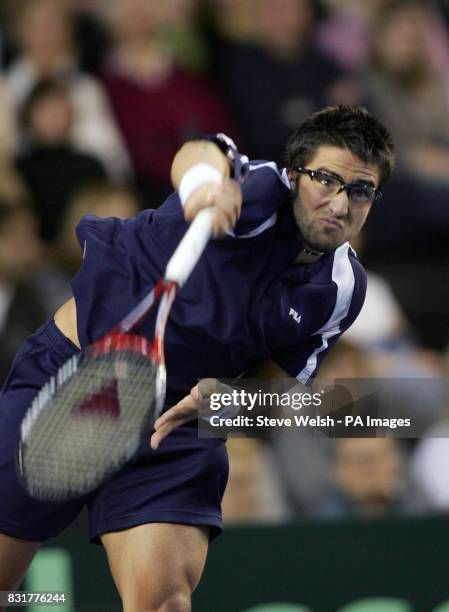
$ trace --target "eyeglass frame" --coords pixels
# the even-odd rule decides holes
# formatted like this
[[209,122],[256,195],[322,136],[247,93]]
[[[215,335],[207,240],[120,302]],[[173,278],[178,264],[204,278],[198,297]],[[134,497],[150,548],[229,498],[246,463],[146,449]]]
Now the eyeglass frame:
[[[345,189],[349,200],[356,204],[364,204],[369,203],[373,204],[380,201],[384,195],[380,190],[375,188],[370,185],[367,185],[362,182],[348,183],[344,182],[341,177],[322,170],[314,170],[303,167],[296,167],[294,170],[308,175],[312,181],[317,173],[326,175],[340,183],[340,187],[337,191],[335,195],[337,195]],[[364,185],[374,192],[374,196],[372,200],[368,200],[365,202],[356,202],[352,199],[350,194],[351,188],[363,186]]]

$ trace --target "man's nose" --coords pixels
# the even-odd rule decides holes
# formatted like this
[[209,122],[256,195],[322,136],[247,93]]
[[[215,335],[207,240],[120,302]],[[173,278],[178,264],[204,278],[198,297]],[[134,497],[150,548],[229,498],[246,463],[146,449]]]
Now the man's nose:
[[348,195],[346,189],[342,189],[339,193],[335,194],[335,196],[330,200],[329,205],[329,209],[335,216],[339,217],[343,217],[347,215],[349,208],[349,200]]

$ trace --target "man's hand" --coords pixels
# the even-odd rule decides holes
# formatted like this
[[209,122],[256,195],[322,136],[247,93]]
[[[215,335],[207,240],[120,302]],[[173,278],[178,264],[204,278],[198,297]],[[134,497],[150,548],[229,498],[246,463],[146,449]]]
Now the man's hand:
[[198,411],[200,403],[198,384],[191,389],[190,394],[185,397],[179,402],[161,415],[155,422],[154,426],[155,432],[152,434],[150,443],[153,450],[156,450],[163,439],[176,428],[198,417]]
[[[171,169],[171,179],[174,187],[180,195],[184,207],[184,213],[186,221],[192,221],[197,213],[204,208],[212,206],[216,209],[216,214],[213,227],[214,236],[221,236],[231,229],[239,217],[242,201],[241,189],[237,181],[230,179],[231,166],[229,160],[225,155],[212,141],[192,141],[184,144],[174,157]],[[198,176],[187,181],[187,195],[182,188],[183,181],[186,188],[186,176],[197,168]],[[199,186],[191,191],[188,186],[191,181]],[[206,164],[206,168],[200,168]],[[185,196],[181,196],[183,190]]]
[[224,178],[221,184],[213,183],[209,183],[202,185],[194,191],[185,203],[184,214],[187,221],[192,221],[198,212],[204,208],[213,206],[216,211],[213,223],[213,233],[216,238],[222,236],[234,226],[239,217],[242,204],[242,195],[239,183],[231,178]]
[[154,426],[155,432],[152,434],[150,442],[151,446],[155,451],[159,446],[160,442],[175,429],[180,426],[199,417],[200,406],[205,402],[209,403],[211,394],[219,392],[228,392],[233,389],[214,378],[205,378],[192,388],[189,395],[185,397],[179,402],[161,415],[155,422]]

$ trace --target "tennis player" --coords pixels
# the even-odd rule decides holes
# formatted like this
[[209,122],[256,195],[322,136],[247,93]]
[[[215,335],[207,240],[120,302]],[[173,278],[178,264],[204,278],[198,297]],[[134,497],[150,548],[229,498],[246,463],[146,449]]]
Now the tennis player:
[[[281,171],[273,161],[249,162],[224,135],[184,144],[173,160],[172,179],[176,190],[158,210],[149,210],[128,221],[83,217],[76,231],[85,259],[72,284],[74,297],[61,308],[53,318],[28,339],[18,353],[0,399],[0,590],[15,589],[42,541],[56,535],[72,522],[85,504],[89,508],[91,541],[103,544],[125,611],[190,611],[190,599],[202,573],[209,543],[222,529],[220,506],[228,471],[225,444],[219,439],[197,439],[197,379],[215,377],[234,378],[258,362],[274,362],[279,371],[305,381],[315,376],[324,356],[357,316],[363,304],[367,276],[347,241],[359,232],[393,167],[393,145],[388,131],[363,108],[332,107],[312,115],[292,136],[286,151],[287,168]],[[73,502],[43,503],[28,497],[18,482],[13,461],[22,417],[37,391],[65,360],[109,331],[154,285],[192,218],[205,206],[215,207],[215,240],[211,241],[172,309],[166,332],[167,386],[166,412],[158,419],[150,442],[143,443],[137,459],[92,493]],[[155,325],[150,314],[139,331],[150,338]]]

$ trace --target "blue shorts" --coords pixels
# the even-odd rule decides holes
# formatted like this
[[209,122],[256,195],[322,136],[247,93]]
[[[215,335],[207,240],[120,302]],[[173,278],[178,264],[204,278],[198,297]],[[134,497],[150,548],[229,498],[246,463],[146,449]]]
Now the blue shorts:
[[175,523],[209,527],[211,540],[222,530],[221,501],[228,477],[228,461],[224,442],[219,439],[198,439],[197,429],[192,427],[180,427],[169,435],[154,452],[147,441],[142,444],[136,459],[91,494],[68,502],[48,503],[38,501],[28,496],[19,483],[15,467],[15,459],[21,420],[37,391],[65,360],[78,350],[59,330],[53,321],[49,321],[27,340],[18,353],[0,399],[0,532],[24,540],[43,541],[57,535],[74,520],[83,507],[87,504],[90,518],[90,539],[98,544],[100,534],[154,522]]

